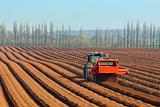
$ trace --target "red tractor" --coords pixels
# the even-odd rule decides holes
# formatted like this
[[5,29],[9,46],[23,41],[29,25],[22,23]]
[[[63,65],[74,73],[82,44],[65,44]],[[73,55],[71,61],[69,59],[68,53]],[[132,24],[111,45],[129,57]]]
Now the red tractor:
[[88,79],[91,74],[93,76],[92,80],[96,82],[98,78],[99,75],[106,75],[107,78],[107,75],[123,75],[129,73],[128,69],[122,69],[119,64],[119,59],[115,59],[107,57],[103,57],[105,58],[97,58],[95,62],[96,63],[91,63],[89,62],[86,64],[85,65],[83,73],[84,78],[87,79]]

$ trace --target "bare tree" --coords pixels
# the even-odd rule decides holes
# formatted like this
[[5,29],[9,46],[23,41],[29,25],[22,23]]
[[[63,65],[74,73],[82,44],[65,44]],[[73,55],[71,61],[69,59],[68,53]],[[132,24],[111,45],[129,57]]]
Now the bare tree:
[[56,35],[56,42],[55,40],[56,43],[56,47],[59,47],[59,30],[57,26]]
[[99,47],[103,47],[102,34],[102,28],[100,28],[99,31]]
[[150,48],[152,48],[152,41],[153,43],[152,37],[153,33],[152,28],[152,24],[150,24]]
[[30,32],[30,27],[28,21],[26,24],[26,44],[28,45],[29,44]]
[[136,41],[135,37],[136,39],[136,28],[134,28],[133,35],[133,41],[132,39],[133,43],[133,48],[136,48],[135,39]]
[[71,29],[69,25],[68,30],[67,38],[67,42],[69,49],[71,46],[71,40],[72,42],[71,37]]
[[137,21],[136,28],[136,36],[135,40],[136,48],[140,47],[139,46],[139,40],[140,36],[139,38],[140,34],[140,30],[139,21]]
[[157,39],[158,43],[156,44],[158,44],[158,48],[160,48],[160,27],[158,27],[158,35],[157,33],[158,38]]
[[23,40],[23,28],[22,23],[20,23],[19,28],[19,36],[21,46],[23,43],[22,38]]
[[38,43],[38,31],[39,33],[38,28],[36,23],[35,27],[35,31],[34,36],[35,44],[37,47]]
[[105,34],[104,41],[105,47],[108,47],[108,31],[109,30],[105,29]]
[[4,22],[2,22],[1,29],[0,28],[1,32],[0,30],[1,36],[1,44],[5,45],[3,44],[5,44],[6,32],[6,26]]
[[[23,37],[22,41],[23,45],[26,45],[26,25],[27,24],[23,23],[23,33],[22,37]],[[17,38],[19,39],[19,37]],[[19,40],[18,41],[19,44]]]
[[64,38],[65,34],[64,25],[62,25],[61,34],[61,47],[64,47],[65,42]]
[[123,48],[126,48],[126,28],[124,26],[123,35]]
[[42,41],[43,39],[43,29],[41,28],[43,28],[39,22],[37,29],[37,45],[41,45],[40,46],[44,43]]
[[150,43],[149,40],[150,39],[149,34],[149,27],[147,25],[146,36],[146,44],[148,49],[150,45],[148,44]]
[[80,32],[78,38],[78,47],[83,47],[83,27],[81,25]]
[[126,47],[129,48],[130,48],[130,23],[128,21],[127,28],[126,42],[127,41]]
[[116,47],[120,48],[121,46],[121,35],[119,31],[117,33],[117,39],[116,43],[117,41],[117,46]]
[[133,40],[134,35],[134,31],[133,22],[131,23],[130,34],[130,48],[133,48],[133,42],[134,38]]
[[40,24],[39,22],[39,28],[40,32],[39,37],[39,44],[44,45],[44,37],[45,39],[44,34],[44,24]]
[[155,43],[156,39],[155,40],[156,34],[156,29],[154,24],[153,27],[153,40],[152,45],[154,49],[156,47]]
[[14,24],[13,29],[15,37],[14,40],[14,44],[15,46],[18,40],[16,39],[18,39],[17,36],[17,22],[15,20]]
[[115,47],[114,46],[114,36],[115,36],[113,32],[111,35],[111,40],[110,38],[111,42],[111,48]]
[[96,47],[98,47],[99,41],[99,31],[100,30],[96,29],[95,34],[95,43]]
[[32,35],[31,33],[32,39],[32,45],[35,45],[35,32],[34,25],[32,25]]
[[44,38],[45,36],[44,41],[44,45],[47,45],[48,31],[46,22],[44,25]]
[[50,22],[50,38],[49,39],[50,43],[49,41],[50,46],[56,45],[54,43],[55,39],[54,34],[54,27],[53,22]]
[[142,45],[141,45],[143,49],[146,45],[146,39],[147,33],[146,35],[147,31],[147,26],[145,22],[143,25],[142,38]]

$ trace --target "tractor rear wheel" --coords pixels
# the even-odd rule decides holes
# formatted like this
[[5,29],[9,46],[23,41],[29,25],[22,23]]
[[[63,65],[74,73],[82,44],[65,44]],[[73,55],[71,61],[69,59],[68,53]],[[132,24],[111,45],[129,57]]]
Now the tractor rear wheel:
[[93,81],[96,82],[97,82],[98,78],[98,75],[93,75]]
[[86,70],[84,70],[83,73],[83,78],[87,79],[86,78]]

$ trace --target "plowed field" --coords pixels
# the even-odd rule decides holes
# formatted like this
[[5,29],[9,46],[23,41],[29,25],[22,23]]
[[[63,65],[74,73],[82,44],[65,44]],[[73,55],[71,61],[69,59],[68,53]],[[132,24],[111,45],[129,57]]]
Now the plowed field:
[[[36,47],[18,47],[4,46],[0,48],[0,107],[16,106],[17,107],[28,107],[32,106],[34,107],[41,106],[60,107],[64,107],[68,106],[73,107],[93,107],[97,106],[106,107],[120,107],[124,106],[135,107],[145,107],[160,106],[160,49],[109,49],[87,48],[80,49],[76,48],[72,48],[68,49],[64,48],[58,48]],[[117,76],[117,81],[101,81],[96,83],[83,79],[82,75],[83,71],[83,66],[85,62],[84,56],[88,54],[93,51],[98,51],[108,53],[113,57],[119,57],[121,66],[125,68],[129,68],[130,73],[122,76]]]

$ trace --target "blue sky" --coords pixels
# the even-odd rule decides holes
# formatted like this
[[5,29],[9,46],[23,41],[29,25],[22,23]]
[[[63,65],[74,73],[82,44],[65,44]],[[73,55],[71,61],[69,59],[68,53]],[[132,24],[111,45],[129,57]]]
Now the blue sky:
[[63,24],[66,26],[71,25],[72,28],[78,28],[82,26],[87,29],[91,29],[96,27],[97,26],[113,28],[122,28],[125,24],[126,26],[127,21],[131,21],[135,22],[138,20],[141,22],[153,23],[159,26],[160,22],[160,13],[159,15],[160,7],[160,0],[0,0],[0,22],[4,21],[8,24],[6,25],[11,27],[13,22],[16,20],[19,22],[23,22],[27,21],[35,23],[42,22],[48,22],[53,21],[55,25],[56,26],[60,26]]

